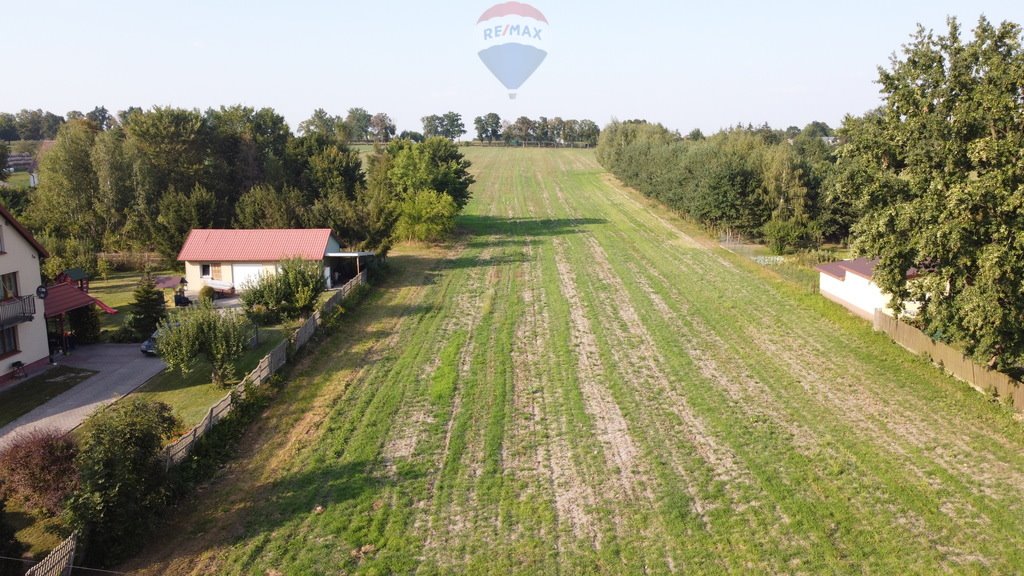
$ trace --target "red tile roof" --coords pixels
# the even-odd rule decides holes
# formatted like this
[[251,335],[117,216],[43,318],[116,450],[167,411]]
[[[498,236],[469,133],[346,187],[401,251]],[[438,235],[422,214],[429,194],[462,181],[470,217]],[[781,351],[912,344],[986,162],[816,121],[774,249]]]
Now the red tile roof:
[[65,312],[93,304],[97,300],[83,292],[73,284],[66,283],[49,286],[47,289],[47,298],[43,300],[44,316],[48,318],[59,315]]
[[189,234],[178,256],[177,261],[210,262],[272,262],[295,257],[307,260],[322,260],[328,248],[328,243],[332,233],[330,229],[251,229],[237,230],[215,229],[193,229]]

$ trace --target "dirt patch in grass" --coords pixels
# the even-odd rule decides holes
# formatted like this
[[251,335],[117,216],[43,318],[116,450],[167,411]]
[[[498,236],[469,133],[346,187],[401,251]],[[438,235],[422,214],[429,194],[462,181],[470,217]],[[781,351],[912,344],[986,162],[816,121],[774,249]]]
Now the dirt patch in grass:
[[[737,406],[753,417],[766,417],[790,435],[793,447],[806,456],[813,457],[822,449],[812,431],[795,420],[764,384],[747,373],[733,362],[727,370],[725,364],[716,360],[715,356],[728,357],[730,352],[727,344],[717,335],[696,315],[686,314],[688,306],[679,294],[670,288],[671,284],[654,268],[642,270],[631,263],[630,268],[638,285],[659,313],[673,324],[680,327],[679,335],[684,344],[686,354],[693,362],[702,376],[727,393]],[[681,317],[652,287],[644,273],[649,273],[657,279],[662,286],[668,287],[674,305],[680,307],[685,317]],[[682,328],[691,327],[692,333]]]
[[608,462],[618,474],[619,486],[625,494],[635,495],[644,490],[636,444],[629,431],[628,425],[619,407],[605,386],[601,383],[605,369],[601,360],[598,344],[577,287],[574,273],[564,254],[566,248],[564,239],[556,238],[554,242],[556,263],[563,294],[569,302],[571,327],[571,341],[578,360],[576,373],[585,402],[588,414],[593,420],[596,428],[595,433],[605,447],[605,455]]
[[[525,480],[528,486],[545,486],[551,490],[558,523],[568,528],[576,538],[586,539],[596,547],[600,546],[594,520],[588,511],[597,503],[594,494],[573,461],[571,448],[567,441],[566,424],[556,409],[554,415],[548,412],[545,399],[550,390],[551,383],[545,370],[543,354],[548,348],[550,340],[550,319],[546,297],[542,287],[539,265],[532,244],[523,251],[527,258],[523,280],[526,287],[523,293],[525,311],[517,327],[512,359],[514,370],[512,401],[514,422],[505,447],[506,473]],[[520,498],[534,498],[536,494],[527,491]],[[560,551],[564,548],[561,538],[556,539]]]
[[[630,382],[640,384],[635,386],[638,392],[657,389],[669,400],[666,407],[673,411],[686,429],[680,431],[711,468],[716,479],[730,485],[736,482],[750,483],[750,474],[740,462],[730,448],[711,433],[706,424],[695,412],[687,399],[672,383],[662,367],[665,363],[653,338],[634,307],[622,279],[613,271],[604,250],[594,238],[588,238],[587,242],[597,275],[609,289],[609,297],[604,299],[624,323],[626,330],[617,334],[620,345],[614,348],[617,354],[621,356],[617,363],[626,373]],[[618,328],[614,325],[608,325],[613,332]],[[625,345],[631,341],[638,345]]]

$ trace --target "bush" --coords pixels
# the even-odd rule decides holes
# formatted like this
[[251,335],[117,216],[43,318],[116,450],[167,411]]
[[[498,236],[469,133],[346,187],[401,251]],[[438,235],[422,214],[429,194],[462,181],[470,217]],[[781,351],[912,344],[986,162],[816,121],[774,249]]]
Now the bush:
[[[5,503],[3,499],[0,499],[0,556],[11,558],[19,558],[24,551],[24,547],[16,538],[14,528],[6,523],[5,512]],[[13,576],[22,574],[22,567],[11,561],[0,560],[0,576]]]
[[395,227],[394,234],[396,239],[403,241],[436,242],[444,239],[454,230],[455,220],[458,208],[454,201],[450,196],[431,190],[422,190],[408,195],[400,204],[400,215]]
[[90,305],[86,307],[76,309],[68,312],[68,318],[70,323],[70,327],[76,338],[77,343],[82,344],[91,344],[100,341],[100,322],[99,313],[95,306]]
[[19,434],[14,440],[0,455],[0,499],[15,497],[24,502],[28,507],[53,515],[60,513],[65,500],[76,489],[78,476],[76,465],[77,446],[71,438],[54,429],[48,429]]
[[210,286],[204,286],[199,290],[199,300],[202,301],[212,302],[216,298],[216,293],[214,289]]
[[67,512],[72,525],[81,532],[85,563],[106,565],[123,558],[139,545],[156,512],[166,499],[165,470],[161,448],[179,424],[167,404],[136,399],[126,399],[88,418],[85,428],[86,432],[77,460],[79,469],[79,487],[68,501]]
[[297,259],[291,259],[280,262],[277,274],[265,274],[241,294],[241,300],[248,314],[270,314],[277,317],[294,318],[307,315],[312,312],[320,295],[327,286],[319,263]]

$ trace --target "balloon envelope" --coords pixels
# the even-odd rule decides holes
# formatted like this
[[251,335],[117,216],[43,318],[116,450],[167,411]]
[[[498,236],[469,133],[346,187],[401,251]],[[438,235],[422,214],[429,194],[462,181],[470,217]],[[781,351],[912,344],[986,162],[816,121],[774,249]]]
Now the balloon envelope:
[[490,7],[478,20],[477,27],[480,43],[479,57],[495,77],[509,90],[518,90],[546,59],[547,53],[545,44],[548,28],[548,22],[542,13],[532,6],[518,2],[506,2]]
[[509,90],[516,90],[529,78],[545,59],[547,55],[545,51],[531,46],[514,43],[494,46],[479,52],[479,56],[484,63],[496,78]]

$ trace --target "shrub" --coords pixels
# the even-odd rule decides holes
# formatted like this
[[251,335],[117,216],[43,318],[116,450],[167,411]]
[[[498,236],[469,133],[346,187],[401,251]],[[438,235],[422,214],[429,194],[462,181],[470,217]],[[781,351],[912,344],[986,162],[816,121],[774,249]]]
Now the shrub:
[[76,487],[78,476],[75,460],[77,453],[77,446],[71,438],[54,429],[47,429],[19,434],[14,440],[0,455],[0,498],[17,497],[29,507],[54,515],[60,512],[64,502]]
[[95,306],[90,305],[86,307],[76,309],[68,312],[68,317],[71,329],[74,333],[78,344],[91,344],[100,341],[100,322],[99,313]]
[[211,302],[215,299],[216,293],[214,289],[210,286],[204,286],[199,290],[199,297],[200,301],[206,301]]
[[[16,538],[14,528],[7,524],[5,516],[5,503],[3,499],[0,499],[0,556],[12,558],[19,558],[24,551],[24,547]],[[22,567],[11,561],[6,561],[0,560],[0,576],[13,576],[22,574]]]
[[431,190],[422,190],[408,195],[400,204],[400,215],[394,231],[395,238],[402,241],[436,242],[445,239],[454,229],[455,217],[458,211],[458,207],[450,196]]
[[212,364],[212,381],[219,385],[226,385],[234,372],[234,362],[243,354],[252,334],[252,326],[244,315],[236,313],[223,313],[213,308],[209,301],[201,300],[199,305],[181,309],[161,325],[156,344],[158,354],[167,364],[170,369],[185,373],[191,371],[200,358],[204,358]]
[[79,486],[68,501],[67,512],[72,525],[81,532],[86,563],[106,565],[123,558],[137,547],[156,510],[166,501],[165,469],[160,449],[179,423],[167,404],[136,399],[125,399],[89,418],[85,427],[86,433],[77,459],[79,470]]
[[259,313],[270,314],[282,317],[293,318],[307,315],[312,312],[320,295],[327,286],[319,263],[297,259],[290,259],[280,262],[277,274],[264,274],[241,295],[241,300],[248,314]]

